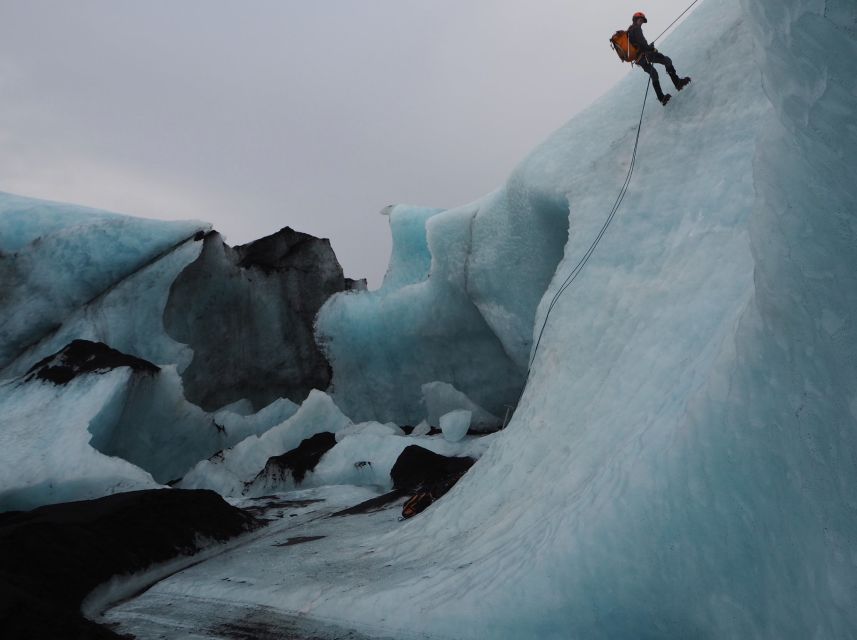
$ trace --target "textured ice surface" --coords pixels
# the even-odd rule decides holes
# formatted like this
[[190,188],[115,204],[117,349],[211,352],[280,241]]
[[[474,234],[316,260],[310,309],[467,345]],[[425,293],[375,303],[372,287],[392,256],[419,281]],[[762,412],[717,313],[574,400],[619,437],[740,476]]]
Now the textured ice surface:
[[196,221],[168,222],[121,216],[75,206],[41,201],[0,193],[0,302],[5,310],[0,320],[0,367],[4,366],[20,352],[22,346],[38,341],[57,328],[71,312],[109,290],[115,284],[209,226]]
[[150,474],[124,460],[102,454],[90,445],[90,428],[98,428],[98,424],[112,424],[121,410],[132,374],[130,368],[124,367],[104,374],[80,376],[64,386],[39,381],[24,382],[17,380],[0,384],[0,511],[29,509],[45,504],[99,497],[107,494],[159,486]]
[[83,339],[107,344],[120,351],[160,364],[176,364],[181,372],[190,362],[193,354],[188,347],[172,339],[164,330],[163,315],[172,282],[183,269],[197,258],[203,244],[192,240],[182,244],[166,255],[109,288],[104,294],[77,308],[61,319],[61,326],[21,353],[1,372],[0,377],[12,378],[24,373],[37,361],[60,350],[75,339]]
[[284,399],[271,405],[257,414],[241,416],[227,412],[211,415],[185,399],[181,379],[174,365],[169,365],[153,376],[139,376],[134,379],[122,404],[121,411],[115,421],[100,423],[97,429],[93,428],[92,446],[106,454],[120,457],[150,472],[158,482],[165,483],[179,479],[198,462],[251,436],[259,435],[294,414],[296,406]]
[[503,343],[488,325],[470,296],[465,266],[470,254],[472,224],[479,208],[478,204],[443,212],[398,206],[390,213],[395,248],[402,242],[410,251],[394,250],[394,257],[382,287],[378,291],[334,295],[320,311],[316,331],[333,366],[333,398],[354,421],[391,421],[401,424],[415,424],[425,417],[420,386],[433,381],[449,382],[489,412],[502,412],[504,406],[516,402],[523,384],[523,371],[505,352]]

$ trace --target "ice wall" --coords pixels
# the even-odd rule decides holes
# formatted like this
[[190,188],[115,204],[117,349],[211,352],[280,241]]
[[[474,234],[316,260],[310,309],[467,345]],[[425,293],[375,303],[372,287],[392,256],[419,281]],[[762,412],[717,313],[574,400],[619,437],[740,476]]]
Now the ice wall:
[[113,286],[179,247],[209,225],[195,221],[169,222],[135,218],[64,204],[48,202],[0,193],[0,305],[4,310],[0,323],[0,369],[6,366],[27,347],[40,341],[59,328],[69,315],[100,296],[106,295]]
[[[426,416],[421,389],[423,384],[439,381],[449,383],[490,412],[502,415],[507,405],[515,405],[523,385],[525,369],[504,344],[504,335],[495,330],[480,310],[470,278],[476,223],[481,211],[492,203],[506,201],[505,194],[496,194],[477,203],[446,211],[397,206],[390,211],[394,248],[390,268],[380,290],[334,296],[321,310],[317,321],[317,335],[332,363],[334,400],[355,420],[393,421],[402,424],[416,424]],[[526,300],[516,309],[526,317]],[[502,304],[497,298],[495,308],[499,310]],[[510,280],[516,291],[518,282]]]
[[[350,618],[404,634],[426,631],[454,638],[837,638],[857,636],[853,595],[857,589],[857,335],[857,205],[855,201],[857,78],[850,67],[857,49],[857,10],[853,3],[791,0],[705,0],[660,48],[695,82],[664,109],[652,102],[645,118],[636,170],[627,199],[583,274],[557,303],[514,420],[464,479],[435,508],[374,545],[395,566],[383,583],[330,591],[323,601],[306,602],[306,612],[335,617],[348,610]],[[594,238],[622,184],[645,86],[645,75],[635,70],[612,91],[536,150],[514,174],[519,187],[552,203],[560,192],[570,202],[569,244],[536,317],[537,331],[554,292]],[[495,329],[511,355],[514,332]]]
[[92,435],[90,428],[98,429],[100,425],[113,424],[121,410],[133,373],[128,367],[123,367],[101,375],[80,376],[64,387],[49,382],[14,380],[0,384],[0,511],[25,510],[52,503],[94,498],[117,492],[159,487],[158,483],[145,471],[122,459],[102,454],[89,444]]

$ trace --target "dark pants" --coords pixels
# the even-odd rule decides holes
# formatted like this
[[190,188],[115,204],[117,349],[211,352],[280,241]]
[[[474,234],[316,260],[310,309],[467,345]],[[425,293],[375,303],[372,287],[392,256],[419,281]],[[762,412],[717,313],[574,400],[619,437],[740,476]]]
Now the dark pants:
[[660,64],[664,65],[674,85],[678,90],[680,80],[670,58],[658,52],[643,54],[638,63],[641,68],[650,75],[654,89],[659,100],[662,100],[664,96],[660,85],[658,73],[653,64]]

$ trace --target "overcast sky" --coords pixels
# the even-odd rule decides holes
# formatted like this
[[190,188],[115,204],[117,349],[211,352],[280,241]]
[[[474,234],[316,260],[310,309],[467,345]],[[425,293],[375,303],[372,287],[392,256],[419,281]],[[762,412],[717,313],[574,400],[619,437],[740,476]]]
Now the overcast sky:
[[389,229],[379,211],[391,202],[448,207],[468,202],[500,186],[516,164],[537,144],[630,71],[610,50],[607,41],[614,30],[626,27],[634,10],[647,11],[647,37],[654,38],[689,4],[689,0],[603,1],[527,0],[2,0],[0,7],[0,191],[71,202],[152,218],[208,220],[234,245],[247,242],[287,226],[330,239],[348,275],[380,284],[389,255]]

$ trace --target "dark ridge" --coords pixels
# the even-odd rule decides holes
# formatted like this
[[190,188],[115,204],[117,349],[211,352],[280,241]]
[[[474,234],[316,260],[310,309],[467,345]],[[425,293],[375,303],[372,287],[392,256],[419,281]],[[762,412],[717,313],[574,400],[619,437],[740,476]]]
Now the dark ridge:
[[[416,426],[406,425],[400,427],[406,435],[411,435]],[[435,435],[442,434],[442,432],[439,428],[432,426],[429,431],[426,435],[431,436]],[[481,433],[477,434],[475,433],[471,434],[469,430],[468,433],[470,435],[485,435]]]
[[352,515],[363,514],[378,511],[396,500],[405,496],[407,492],[397,489],[380,496],[368,500],[351,507],[333,513],[328,517],[342,517]]
[[55,638],[120,638],[115,633],[85,619],[80,612],[81,602],[93,589],[113,576],[138,572],[181,555],[191,555],[198,551],[199,538],[222,541],[262,526],[254,517],[230,505],[214,492],[201,490],[189,491],[172,489],[122,493],[94,500],[49,505],[27,512],[0,513],[0,626],[4,640]]
[[275,233],[257,240],[245,245],[240,245],[233,247],[239,257],[238,266],[242,268],[258,268],[268,273],[282,270],[297,269],[309,272],[317,268],[317,246],[322,245],[332,253],[329,239],[316,237],[296,231],[287,226]]
[[391,471],[391,476],[395,488],[408,492],[413,492],[435,484],[445,484],[450,477],[461,477],[475,462],[474,458],[467,457],[448,457],[435,453],[417,445],[410,445],[404,449],[398,458]]
[[264,479],[274,486],[285,480],[290,474],[296,484],[300,484],[304,479],[307,472],[313,470],[325,453],[335,446],[336,442],[335,435],[329,432],[322,432],[303,440],[298,447],[284,454],[269,458],[263,470],[259,472],[253,482]]
[[95,372],[101,373],[121,367],[129,367],[134,371],[153,375],[160,371],[159,367],[143,359],[123,353],[110,347],[103,343],[77,339],[73,341],[61,350],[41,360],[27,371],[26,380],[30,381],[33,377],[59,385],[63,385],[80,375]]
[[353,291],[366,291],[368,288],[368,283],[366,278],[358,279],[354,279],[345,277],[345,284],[346,290]]
[[290,538],[284,542],[275,544],[272,546],[279,547],[284,547],[296,545],[311,542],[325,538],[327,536],[302,536]]

